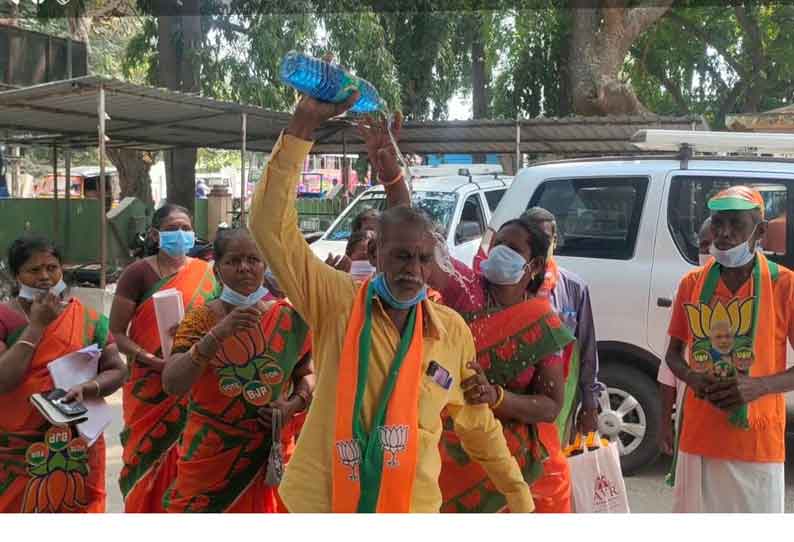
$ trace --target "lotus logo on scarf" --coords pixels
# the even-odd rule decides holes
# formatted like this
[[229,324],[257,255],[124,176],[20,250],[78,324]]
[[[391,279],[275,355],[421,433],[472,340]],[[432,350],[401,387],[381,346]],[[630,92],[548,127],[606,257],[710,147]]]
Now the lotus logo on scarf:
[[398,425],[396,426],[383,426],[378,428],[379,436],[383,449],[391,454],[391,459],[387,462],[387,466],[394,468],[398,467],[399,463],[397,459],[397,454],[406,450],[409,429],[407,425]]
[[754,359],[751,333],[753,314],[753,297],[742,300],[733,299],[726,305],[718,301],[713,308],[705,304],[694,305],[690,304],[685,305],[690,328],[694,339],[692,355],[694,365],[693,369],[700,372],[706,372],[723,377],[732,376],[736,369],[743,371],[748,371]]
[[359,479],[358,470],[361,463],[361,451],[359,443],[355,440],[345,440],[336,442],[336,446],[340,461],[343,465],[351,469],[351,472],[348,477],[350,481],[358,481]]

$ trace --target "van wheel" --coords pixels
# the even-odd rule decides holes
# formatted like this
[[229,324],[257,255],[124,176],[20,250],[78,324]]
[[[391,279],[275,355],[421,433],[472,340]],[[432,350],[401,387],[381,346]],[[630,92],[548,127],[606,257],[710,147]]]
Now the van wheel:
[[660,427],[661,406],[657,387],[651,378],[637,369],[621,364],[610,364],[602,367],[598,377],[608,388],[600,397],[598,425],[600,433],[611,441],[617,443],[621,456],[621,465],[624,474],[631,475],[641,468],[652,463],[659,456],[658,438]]

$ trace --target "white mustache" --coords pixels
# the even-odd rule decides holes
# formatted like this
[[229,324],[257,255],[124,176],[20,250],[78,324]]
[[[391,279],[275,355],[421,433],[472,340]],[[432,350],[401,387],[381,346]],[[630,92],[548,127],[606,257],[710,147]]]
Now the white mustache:
[[423,286],[425,284],[422,280],[410,275],[397,275],[399,276],[395,277],[395,281],[405,281],[410,282],[419,286]]

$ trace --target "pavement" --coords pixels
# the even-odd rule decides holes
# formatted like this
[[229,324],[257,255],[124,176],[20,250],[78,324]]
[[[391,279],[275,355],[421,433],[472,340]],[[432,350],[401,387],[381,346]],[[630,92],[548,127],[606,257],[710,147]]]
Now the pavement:
[[[672,460],[668,457],[661,457],[656,463],[647,467],[634,476],[625,478],[631,511],[633,513],[670,513],[672,506],[672,489],[666,486],[664,479]],[[122,429],[121,390],[107,398],[116,413],[111,424],[105,433],[107,448],[107,489],[108,495],[107,512],[114,513],[123,512],[123,501],[118,485],[118,478],[122,465],[121,457],[122,449],[119,439],[119,435]],[[794,513],[794,435],[789,435],[787,446],[788,453],[786,473],[786,513]]]

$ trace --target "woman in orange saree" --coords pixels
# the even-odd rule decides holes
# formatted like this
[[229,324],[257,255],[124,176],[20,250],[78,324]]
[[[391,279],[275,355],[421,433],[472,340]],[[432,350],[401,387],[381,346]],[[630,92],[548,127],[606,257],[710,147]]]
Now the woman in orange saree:
[[107,319],[74,299],[65,302],[60,256],[52,243],[45,239],[30,237],[16,240],[9,249],[9,265],[19,284],[19,295],[10,303],[0,305],[0,512],[105,512],[105,445],[103,436],[90,443],[71,426],[63,427],[50,425],[29,400],[32,394],[51,391],[54,385],[47,366],[52,361],[93,344],[102,349],[96,377],[67,391],[66,402],[110,395],[121,386],[127,372],[109,333]]
[[121,435],[124,465],[120,475],[119,484],[125,499],[125,511],[133,513],[162,512],[162,496],[176,474],[177,447],[186,416],[186,403],[178,397],[169,397],[162,389],[161,374],[164,364],[154,308],[153,293],[168,289],[176,289],[181,293],[185,310],[202,305],[215,293],[216,285],[210,264],[202,260],[185,256],[195,240],[190,217],[185,209],[175,205],[166,205],[155,211],[149,239],[160,246],[156,253],[127,267],[119,280],[111,312],[110,325],[120,349],[127,357],[130,377],[123,390],[124,431]]
[[[481,264],[484,276],[478,275],[459,262],[454,262],[455,273],[446,274],[446,283],[441,290],[445,304],[458,310],[469,324],[477,349],[476,376],[469,382],[463,383],[468,402],[489,404],[503,425],[505,437],[531,489],[537,512],[570,512],[570,472],[560,444],[557,420],[565,402],[565,362],[574,350],[574,337],[563,325],[547,299],[535,295],[543,282],[548,239],[535,225],[522,220],[506,222],[496,235],[488,260]],[[452,430],[445,430],[441,443],[442,465],[440,480],[443,498],[442,512],[497,512],[505,509],[505,500],[488,479],[483,469],[469,458]]]
[[272,444],[274,416],[283,421],[282,444],[290,455],[301,412],[308,407],[314,385],[308,355],[309,335],[307,326],[286,301],[263,301],[268,293],[262,286],[265,268],[258,249],[247,230],[224,230],[215,240],[216,272],[224,287],[220,297],[190,312],[177,330],[173,355],[162,375],[166,392],[180,396],[189,394],[188,415],[175,480],[164,497],[164,508],[169,512],[275,512],[279,509],[274,480],[266,480]]

